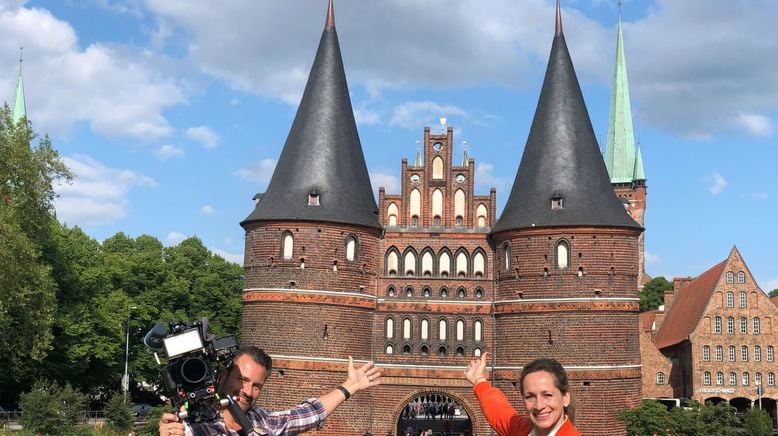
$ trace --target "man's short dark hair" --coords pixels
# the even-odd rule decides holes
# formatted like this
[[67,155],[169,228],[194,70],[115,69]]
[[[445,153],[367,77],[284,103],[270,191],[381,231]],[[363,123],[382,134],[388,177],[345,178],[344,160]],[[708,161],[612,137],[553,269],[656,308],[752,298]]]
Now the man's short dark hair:
[[260,365],[264,367],[269,374],[272,369],[272,359],[267,352],[255,346],[248,345],[244,345],[240,347],[233,360],[237,359],[241,356],[246,355],[250,357],[253,361]]

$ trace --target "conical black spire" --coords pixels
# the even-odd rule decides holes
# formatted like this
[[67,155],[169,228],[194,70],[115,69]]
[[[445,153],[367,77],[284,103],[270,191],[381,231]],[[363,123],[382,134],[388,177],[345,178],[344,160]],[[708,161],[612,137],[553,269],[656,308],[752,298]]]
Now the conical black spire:
[[491,231],[492,234],[508,230],[537,227],[576,226],[640,227],[628,214],[612,189],[605,165],[599,150],[562,30],[559,8],[557,3],[556,32],[552,46],[548,65],[537,108],[520,164],[508,201],[499,219]]
[[260,196],[255,209],[242,224],[254,221],[283,220],[316,221],[343,223],[380,228],[376,205],[355,122],[345,75],[330,0],[325,27],[303,96],[291,129],[266,192]]

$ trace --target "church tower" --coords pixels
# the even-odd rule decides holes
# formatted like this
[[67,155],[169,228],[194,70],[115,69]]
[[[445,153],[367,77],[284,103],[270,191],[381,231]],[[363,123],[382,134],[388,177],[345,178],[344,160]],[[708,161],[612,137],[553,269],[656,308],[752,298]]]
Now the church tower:
[[13,103],[11,108],[12,112],[12,121],[15,123],[26,117],[26,105],[25,101],[23,80],[22,71],[22,64],[23,60],[20,55],[19,64],[19,72],[15,90]]
[[[242,319],[243,342],[267,349],[274,358],[273,381],[266,386],[262,395],[263,406],[281,410],[342,383],[348,354],[360,362],[372,359],[372,326],[374,320],[378,241],[382,231],[353,113],[334,21],[333,4],[329,1],[325,26],[301,102],[266,193],[257,195],[255,209],[241,224],[245,231],[245,283]],[[360,407],[370,403],[370,398],[357,398],[370,393],[361,393],[338,411],[339,420],[329,420],[326,429],[334,434],[361,434],[368,426],[368,417]]]
[[642,227],[632,219],[614,193],[596,140],[563,33],[560,8],[557,1],[556,28],[547,68],[536,111],[513,187],[503,212],[490,234],[496,249],[494,266],[496,289],[493,309],[496,335],[494,382],[506,392],[517,407],[521,404],[517,391],[512,385],[522,366],[535,358],[550,357],[559,360],[568,371],[572,393],[578,406],[576,425],[587,434],[617,434],[623,431],[623,424],[618,421],[615,408],[603,407],[616,401],[620,407],[632,407],[639,404],[641,383],[638,335],[638,245]]
[[[619,15],[617,30],[616,59],[612,87],[608,132],[605,154],[605,161],[612,187],[633,219],[643,227],[645,223],[644,218],[646,206],[646,181],[641,152],[635,145],[626,63],[623,44],[621,16]],[[639,243],[639,256],[638,283],[641,287],[650,279],[645,272],[645,257],[644,234],[640,234]]]

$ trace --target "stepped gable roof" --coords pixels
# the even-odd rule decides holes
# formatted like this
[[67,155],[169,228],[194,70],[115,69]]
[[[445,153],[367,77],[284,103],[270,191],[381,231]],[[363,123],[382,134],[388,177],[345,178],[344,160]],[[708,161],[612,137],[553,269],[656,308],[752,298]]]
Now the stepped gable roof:
[[[613,191],[605,165],[603,161],[562,31],[560,7],[557,2],[557,28],[552,45],[547,69],[534,118],[510,195],[501,216],[491,231],[492,235],[503,231],[535,227],[584,226],[641,228],[629,215]],[[556,196],[562,197],[562,207],[551,209],[551,199]]]
[[[380,228],[377,209],[354,117],[334,21],[333,6],[330,0],[324,29],[303,96],[286,142],[266,191],[259,199],[254,210],[241,224],[257,221],[280,220],[315,221],[353,224],[369,227]],[[318,194],[319,206],[309,205],[309,194]]]
[[671,306],[658,331],[654,341],[656,347],[660,349],[675,345],[687,340],[697,325],[709,302],[727,264],[727,260],[724,260],[702,274],[677,291]]

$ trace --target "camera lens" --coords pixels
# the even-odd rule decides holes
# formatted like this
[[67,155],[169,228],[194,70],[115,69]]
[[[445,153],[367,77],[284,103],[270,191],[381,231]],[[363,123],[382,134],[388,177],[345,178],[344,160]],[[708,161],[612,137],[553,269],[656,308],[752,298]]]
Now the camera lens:
[[190,384],[196,384],[202,382],[208,374],[208,366],[206,362],[200,358],[196,357],[191,357],[183,360],[180,365],[180,373],[183,380]]

